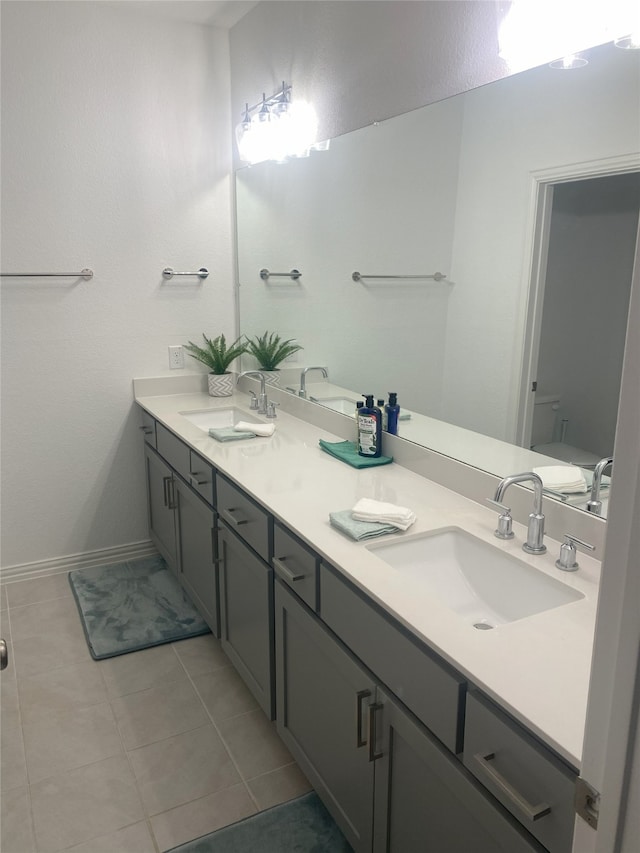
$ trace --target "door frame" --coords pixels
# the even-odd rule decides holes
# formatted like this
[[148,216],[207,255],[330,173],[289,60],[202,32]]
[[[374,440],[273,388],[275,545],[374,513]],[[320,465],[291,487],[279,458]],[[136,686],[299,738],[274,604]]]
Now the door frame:
[[599,177],[604,177],[640,171],[640,154],[633,153],[615,157],[563,165],[547,169],[537,170],[530,173],[528,236],[525,248],[525,263],[526,277],[529,284],[525,309],[524,332],[520,365],[520,375],[516,379],[517,397],[516,434],[515,443],[523,447],[529,447],[532,429],[534,400],[531,385],[538,362],[548,255],[554,187],[558,184]]

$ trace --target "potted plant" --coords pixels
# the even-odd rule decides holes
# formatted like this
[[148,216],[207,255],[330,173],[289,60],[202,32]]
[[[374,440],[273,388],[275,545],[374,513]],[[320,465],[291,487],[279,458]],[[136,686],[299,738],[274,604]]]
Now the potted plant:
[[267,381],[271,384],[277,385],[279,365],[285,359],[303,349],[300,345],[293,343],[293,339],[284,340],[275,332],[270,333],[265,331],[263,335],[256,336],[247,340],[246,351],[258,361],[259,369],[267,374]]
[[209,394],[213,396],[228,396],[232,394],[234,382],[234,374],[228,371],[230,364],[237,358],[246,352],[247,344],[240,338],[228,345],[223,333],[211,340],[203,333],[205,346],[200,346],[190,341],[184,347],[190,356],[204,364],[209,368],[208,382]]

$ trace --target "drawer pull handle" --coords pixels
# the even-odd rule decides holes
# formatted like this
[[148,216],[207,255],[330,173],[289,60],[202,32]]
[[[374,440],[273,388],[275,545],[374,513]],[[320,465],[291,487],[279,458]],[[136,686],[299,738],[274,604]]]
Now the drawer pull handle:
[[289,558],[283,557],[278,558],[274,557],[272,559],[272,563],[277,572],[282,578],[282,579],[291,583],[304,579],[305,575],[304,573],[297,573],[285,565],[284,561]]
[[369,762],[372,762],[383,757],[383,752],[376,752],[375,749],[377,739],[376,712],[383,709],[383,705],[379,703],[369,705]]
[[189,481],[192,486],[195,487],[207,485],[208,481],[206,479],[200,480],[197,478],[200,476],[205,476],[203,475],[199,475],[198,472],[190,472]]
[[168,491],[168,486],[172,479],[172,476],[166,476],[162,478],[163,480],[163,494],[164,506],[171,509],[170,502]]
[[235,527],[242,525],[247,524],[249,520],[247,519],[237,519],[231,514],[236,511],[234,508],[223,508],[221,513],[225,520]]
[[145,425],[143,425],[138,428],[142,430],[144,435],[147,436],[152,434],[153,433],[153,429],[152,428]]
[[367,741],[363,736],[363,727],[362,723],[363,714],[363,710],[362,706],[365,699],[371,696],[371,690],[362,690],[357,693],[356,698],[356,746],[358,749],[367,745]]
[[528,802],[502,775],[491,763],[495,758],[495,753],[492,752],[484,755],[480,753],[474,754],[474,759],[479,765],[482,770],[489,778],[500,790],[516,807],[527,819],[533,822],[547,815],[551,812],[551,807],[544,803],[533,805]]

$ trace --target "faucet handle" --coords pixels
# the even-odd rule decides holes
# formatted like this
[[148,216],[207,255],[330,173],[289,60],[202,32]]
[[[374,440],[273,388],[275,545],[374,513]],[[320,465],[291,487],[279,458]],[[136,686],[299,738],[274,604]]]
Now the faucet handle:
[[511,508],[508,507],[493,499],[486,499],[487,503],[502,511],[498,518],[498,526],[494,533],[497,538],[504,539],[510,539],[514,537],[514,534],[512,530],[512,525]]
[[276,407],[280,405],[280,403],[273,401],[268,401],[266,409],[266,418],[277,418]]
[[253,410],[257,410],[258,408],[258,400],[256,395],[254,391],[250,390],[249,391],[250,396],[251,394],[250,405],[250,409]]
[[576,545],[591,551],[595,550],[594,546],[568,534],[563,534],[564,540],[560,548],[560,554],[555,564],[558,569],[565,571],[576,571],[579,566],[576,560]]

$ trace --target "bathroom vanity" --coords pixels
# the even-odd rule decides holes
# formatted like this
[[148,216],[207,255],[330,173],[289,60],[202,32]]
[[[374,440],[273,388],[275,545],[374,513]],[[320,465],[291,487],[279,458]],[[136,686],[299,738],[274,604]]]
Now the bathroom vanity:
[[[214,415],[233,406],[250,413],[246,394],[214,399],[203,393],[151,395],[141,383],[135,388],[144,432],[151,537],[185,587],[233,663],[356,851],[534,851],[569,853],[573,834],[575,785],[580,766],[599,572],[597,560],[580,555],[577,573],[559,573],[554,564],[561,543],[547,540],[548,554],[530,557],[521,551],[525,528],[515,523],[516,539],[500,543],[493,536],[496,513],[397,464],[356,471],[319,450],[318,440],[342,438],[280,410],[274,436],[220,444],[184,415],[198,412]],[[545,591],[531,616],[510,615],[490,630],[476,630],[477,615],[465,616],[460,602],[429,594],[422,578],[382,553],[388,544],[432,542],[442,530],[466,537],[542,583]],[[351,507],[362,496],[410,506],[419,518],[409,530],[367,544],[352,541],[329,526],[328,513]],[[563,595],[550,604],[545,590],[557,587]]]

